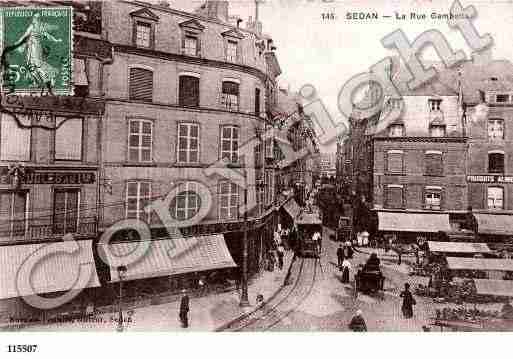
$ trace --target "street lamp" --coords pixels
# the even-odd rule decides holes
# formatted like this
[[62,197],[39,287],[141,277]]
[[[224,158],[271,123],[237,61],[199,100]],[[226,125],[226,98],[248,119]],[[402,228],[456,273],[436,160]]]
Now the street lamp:
[[123,329],[123,323],[122,302],[122,292],[123,278],[126,273],[127,269],[126,266],[117,266],[117,270],[119,278],[119,299],[118,304],[119,302],[118,313],[118,320],[117,331],[122,333]]

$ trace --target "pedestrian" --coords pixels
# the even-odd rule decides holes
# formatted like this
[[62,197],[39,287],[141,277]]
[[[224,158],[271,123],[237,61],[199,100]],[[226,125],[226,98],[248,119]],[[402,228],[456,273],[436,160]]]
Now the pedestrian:
[[417,304],[412,294],[409,289],[410,289],[410,287],[409,283],[405,283],[404,287],[405,287],[404,291],[401,292],[400,297],[403,298],[402,309],[403,314],[404,318],[412,318],[413,316],[413,306]]
[[279,270],[281,270],[283,269],[284,259],[284,255],[285,251],[283,246],[284,245],[280,244],[277,249],[278,263]]
[[338,248],[336,253],[338,262],[338,265],[339,271],[342,271],[342,264],[344,260],[345,256],[344,255],[344,249],[341,243]]
[[402,263],[402,250],[399,246],[397,249],[398,261],[397,265],[398,263],[399,267]]
[[367,231],[363,231],[361,234],[362,244],[363,247],[368,247],[369,245],[369,233]]
[[188,320],[189,306],[189,295],[188,297],[187,292],[184,288],[182,291],[183,295],[180,305],[179,317],[181,322],[182,328],[188,328],[189,324]]
[[321,233],[319,231],[315,231],[315,232],[312,237],[312,241],[314,241],[317,243],[319,254],[321,251],[321,240],[322,242]]
[[355,315],[351,320],[350,324],[348,325],[349,329],[350,329],[355,332],[365,332],[367,331],[367,327],[364,319],[362,315],[362,311],[361,310],[357,310]]
[[343,260],[342,267],[342,283],[349,283],[349,275],[351,268],[351,264],[347,258]]

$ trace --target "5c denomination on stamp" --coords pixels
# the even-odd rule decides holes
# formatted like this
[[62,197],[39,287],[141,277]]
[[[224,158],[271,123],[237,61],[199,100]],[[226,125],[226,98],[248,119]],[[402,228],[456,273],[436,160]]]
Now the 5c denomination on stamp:
[[2,51],[2,63],[3,69],[2,89],[5,93],[34,94],[73,95],[72,69],[73,63],[72,54],[73,38],[72,29],[73,11],[71,7],[33,7],[0,8],[0,47]]

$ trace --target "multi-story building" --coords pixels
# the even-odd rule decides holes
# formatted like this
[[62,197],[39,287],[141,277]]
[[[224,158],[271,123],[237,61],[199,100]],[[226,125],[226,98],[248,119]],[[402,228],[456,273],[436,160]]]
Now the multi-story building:
[[[105,17],[103,35],[113,48],[113,62],[104,70],[105,118],[102,128],[102,181],[107,184],[101,190],[102,230],[123,219],[141,219],[149,223],[154,237],[223,234],[231,254],[238,265],[242,264],[243,216],[240,210],[244,202],[244,190],[228,177],[235,171],[248,178],[248,171],[255,171],[257,187],[248,189],[248,203],[256,201],[256,205],[248,215],[251,221],[249,238],[250,268],[254,271],[258,269],[267,244],[266,239],[271,237],[274,221],[275,189],[275,172],[266,160],[269,143],[262,141],[263,145],[247,145],[261,136],[271,124],[266,118],[267,102],[273,103],[275,79],[281,72],[270,37],[263,35],[260,21],[249,21],[244,29],[228,15],[228,1],[208,1],[191,14],[167,6],[135,2],[116,1],[103,3]],[[180,194],[169,203],[170,216],[178,221],[188,221],[202,211],[202,218],[186,228],[169,230],[155,211],[148,211],[145,205],[164,198],[176,185],[181,185]],[[198,186],[206,187],[210,193],[211,203],[206,203],[198,196]],[[260,231],[264,226],[272,231],[264,235]],[[239,151],[244,146],[251,146],[251,151]]]
[[[101,3],[93,3],[88,7],[83,4],[74,4],[75,26],[73,61],[74,96],[27,96],[12,94],[2,96],[2,109],[0,120],[0,261],[2,274],[0,288],[0,322],[8,315],[24,312],[28,308],[19,297],[31,294],[64,291],[75,281],[75,265],[82,263],[94,263],[91,241],[97,237],[99,178],[99,170],[101,159],[101,128],[105,118],[101,71],[111,58],[111,48],[101,37]],[[23,262],[47,243],[46,249],[70,253],[75,249],[65,238],[78,240],[82,249],[81,254],[67,259],[59,255],[49,256],[33,271],[34,288],[27,291],[16,285],[16,274]],[[95,269],[94,276],[88,285],[94,287],[99,285]],[[27,2],[11,3],[4,6],[27,6]]]

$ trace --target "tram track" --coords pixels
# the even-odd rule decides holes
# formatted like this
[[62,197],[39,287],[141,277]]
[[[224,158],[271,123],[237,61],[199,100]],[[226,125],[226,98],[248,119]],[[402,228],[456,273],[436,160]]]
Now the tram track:
[[292,263],[297,266],[291,274],[294,278],[292,285],[284,287],[266,303],[248,315],[241,318],[231,323],[226,327],[221,331],[231,331],[235,332],[248,331],[265,331],[273,329],[301,305],[307,297],[311,294],[317,278],[317,272],[319,264],[319,259],[315,258],[300,258],[299,263]]

